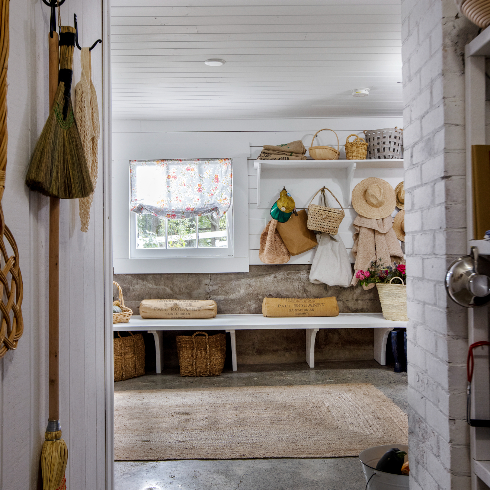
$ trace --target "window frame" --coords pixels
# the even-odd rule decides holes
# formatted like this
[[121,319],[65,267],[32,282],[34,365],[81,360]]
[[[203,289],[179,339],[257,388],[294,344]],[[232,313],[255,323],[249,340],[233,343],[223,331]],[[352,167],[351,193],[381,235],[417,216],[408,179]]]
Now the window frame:
[[[210,254],[191,255],[185,251],[172,250],[166,257],[131,257],[131,221],[136,214],[130,212],[130,188],[129,165],[130,160],[147,159],[152,158],[132,158],[120,163],[122,168],[123,163],[126,168],[113,172],[113,266],[115,274],[178,273],[214,273],[249,272],[249,233],[248,210],[248,164],[246,155],[234,156],[224,155],[212,157],[200,156],[195,158],[231,158],[233,175],[232,206],[229,212],[232,216],[232,226],[231,241],[234,255],[219,256]],[[185,154],[180,158],[186,158]]]

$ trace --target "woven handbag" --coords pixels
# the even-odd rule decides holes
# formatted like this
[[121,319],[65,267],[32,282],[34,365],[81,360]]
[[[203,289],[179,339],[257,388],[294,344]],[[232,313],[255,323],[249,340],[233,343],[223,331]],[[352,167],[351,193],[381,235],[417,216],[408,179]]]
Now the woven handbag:
[[126,337],[122,337],[118,331],[118,338],[114,338],[114,381],[120,381],[144,375],[145,373],[145,347],[143,335],[139,334],[134,335],[130,332],[130,336]]
[[[341,204],[332,192],[327,187],[322,187],[313,197],[308,205],[308,216],[307,225],[308,229],[315,231],[327,233],[333,235],[337,235],[339,226],[345,215],[345,213]],[[326,189],[334,198],[340,206],[341,210],[328,207],[325,193]],[[320,191],[324,205],[311,204],[313,200]]]
[[[376,284],[381,304],[383,316],[385,319],[395,321],[408,321],[407,310],[407,301],[406,286],[402,278],[398,277],[393,277],[390,282],[385,284],[379,283]],[[394,284],[391,282],[395,279],[400,280],[402,284]]]
[[218,334],[210,336],[206,333],[202,332],[197,332],[190,336],[176,336],[178,356],[181,376],[213,376],[220,375],[224,367],[226,351],[226,334]]
[[313,159],[318,160],[335,160],[339,159],[340,152],[339,149],[339,140],[337,135],[334,130],[328,129],[322,129],[316,132],[314,136],[311,144],[313,145],[314,140],[318,133],[325,130],[332,131],[336,135],[338,146],[338,148],[336,149],[330,146],[310,146],[309,150],[309,154]]
[[119,313],[113,313],[113,324],[122,323],[128,323],[132,315],[132,310],[124,305],[124,301],[122,289],[117,282],[113,281],[113,283],[118,289],[119,299],[113,302],[113,306],[118,306],[122,311]]
[[[365,139],[361,138],[357,134],[352,134],[347,137],[345,145],[346,159],[349,160],[365,160],[367,155],[367,151],[368,145]],[[353,141],[348,141],[353,135],[356,139]]]

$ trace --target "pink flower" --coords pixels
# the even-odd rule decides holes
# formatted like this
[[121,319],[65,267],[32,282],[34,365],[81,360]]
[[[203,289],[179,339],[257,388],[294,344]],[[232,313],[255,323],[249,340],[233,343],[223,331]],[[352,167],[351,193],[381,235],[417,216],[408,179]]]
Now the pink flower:
[[403,274],[406,274],[406,266],[403,264],[399,264],[396,266],[398,271]]
[[370,276],[368,271],[358,270],[356,273],[356,278],[360,279],[364,279]]

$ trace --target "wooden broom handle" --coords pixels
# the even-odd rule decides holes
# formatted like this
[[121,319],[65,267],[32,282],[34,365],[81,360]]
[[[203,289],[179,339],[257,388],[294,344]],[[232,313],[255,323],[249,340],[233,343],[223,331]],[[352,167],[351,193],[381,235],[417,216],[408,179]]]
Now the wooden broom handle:
[[[60,199],[56,197],[50,197],[49,240],[49,360],[49,420],[59,420],[59,231]],[[59,42],[57,32],[53,32],[53,37],[49,36],[49,106],[51,111],[58,86],[59,60]]]

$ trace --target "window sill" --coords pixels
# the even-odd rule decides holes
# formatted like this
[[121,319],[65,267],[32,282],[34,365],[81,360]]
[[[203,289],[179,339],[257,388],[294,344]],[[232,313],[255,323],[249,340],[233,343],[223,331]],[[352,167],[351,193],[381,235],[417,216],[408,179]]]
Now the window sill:
[[115,274],[147,274],[154,273],[158,274],[165,273],[221,273],[244,272],[249,272],[249,257],[219,258],[187,257],[185,258],[157,259],[153,258],[149,259],[116,259],[115,257],[113,261]]

